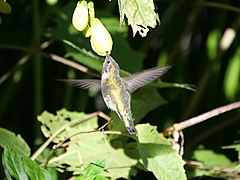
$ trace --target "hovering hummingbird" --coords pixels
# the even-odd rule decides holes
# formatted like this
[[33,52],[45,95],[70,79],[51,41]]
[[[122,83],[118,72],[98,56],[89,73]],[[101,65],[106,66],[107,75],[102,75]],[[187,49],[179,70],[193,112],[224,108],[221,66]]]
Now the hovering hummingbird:
[[120,68],[114,59],[108,54],[106,54],[106,57],[102,67],[102,73],[101,80],[94,79],[72,80],[66,80],[66,82],[81,88],[97,91],[100,89],[105,103],[107,107],[113,111],[115,111],[127,129],[130,134],[135,134],[136,132],[133,121],[131,110],[131,106],[130,104],[131,98],[130,94],[139,88],[149,83],[165,73],[172,67],[168,66],[161,68],[154,68],[148,69],[138,73],[133,74],[127,77],[121,78],[119,74]]

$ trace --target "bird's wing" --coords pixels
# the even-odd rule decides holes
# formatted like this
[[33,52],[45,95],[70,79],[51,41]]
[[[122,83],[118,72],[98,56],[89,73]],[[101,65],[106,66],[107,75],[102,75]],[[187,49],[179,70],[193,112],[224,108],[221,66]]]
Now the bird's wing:
[[97,79],[58,79],[58,80],[69,84],[77,87],[93,91],[99,91],[101,87],[101,81]]
[[159,68],[153,68],[145,70],[145,71],[133,74],[123,79],[125,83],[127,90],[131,93],[138,89],[139,88],[147,84],[156,79],[168,71],[172,66],[165,66],[167,67]]

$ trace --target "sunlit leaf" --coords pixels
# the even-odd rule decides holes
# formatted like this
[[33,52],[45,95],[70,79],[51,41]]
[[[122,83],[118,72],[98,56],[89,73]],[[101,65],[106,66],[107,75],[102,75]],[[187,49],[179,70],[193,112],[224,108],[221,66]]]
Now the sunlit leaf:
[[13,148],[13,147],[6,145],[8,146],[5,146],[3,154],[3,158],[2,160],[4,165],[4,169],[6,173],[7,176],[11,175],[13,177],[17,179],[26,180],[28,180],[29,179],[27,175],[27,173],[25,169],[24,164],[20,155],[16,154],[16,153]]
[[[200,150],[195,150],[193,154],[193,158],[198,161],[204,164],[203,165],[203,166],[212,167],[220,167],[224,168],[227,167],[232,168],[233,172],[234,171],[234,167],[232,165],[231,161],[223,154],[215,153],[214,151],[205,149],[198,149]],[[194,168],[194,177],[198,176],[199,177],[204,176],[219,177],[217,178],[221,177],[225,179],[228,177],[226,173],[221,173],[217,171],[212,171],[208,169],[201,169],[196,168],[195,170]]]
[[138,158],[136,158],[137,154],[136,155],[137,151],[135,149],[133,150],[131,146],[126,144],[125,147],[117,148],[119,149],[114,149],[106,156],[107,160],[106,169],[108,171],[104,171],[104,175],[105,173],[107,178],[108,176],[112,177],[114,179],[121,178],[129,179],[128,178],[131,173],[132,169],[133,166],[137,164]]
[[51,177],[47,170],[46,170],[42,168],[34,161],[27,157],[23,157],[23,161],[25,169],[26,172],[31,180],[41,180],[46,179],[51,180]]
[[101,172],[103,172],[106,162],[105,160],[97,160],[92,162],[88,165],[86,167],[82,172],[80,176],[75,179],[78,180],[83,180],[87,179],[91,180],[90,179],[94,180],[98,177]]
[[235,168],[239,173],[240,171],[240,164],[238,164]]
[[148,27],[150,27],[154,28],[157,24],[157,22],[161,23],[160,22],[158,15],[155,11],[155,7],[153,1],[154,0],[144,0],[146,1],[140,0],[118,0],[120,16],[120,21],[122,24],[124,20],[124,16],[126,16],[128,20],[128,24],[132,26],[133,31],[133,35],[134,35],[138,32],[142,37],[146,36],[148,31],[149,31]]
[[85,166],[89,165],[93,160],[97,160],[102,159],[106,161],[105,169],[108,170],[102,174],[108,177],[112,177],[112,179],[123,178],[127,178],[132,166],[136,164],[136,160],[133,159],[127,155],[123,149],[113,149],[106,144],[102,135],[98,133],[92,134],[82,134],[72,138],[72,143],[66,148],[66,152],[63,154],[51,159],[49,163],[52,165],[56,165],[60,168],[65,166],[63,165],[70,165],[66,169],[69,171],[73,171],[74,174],[79,174],[83,172]]
[[0,13],[5,14],[10,14],[12,11],[12,9],[9,3],[8,3],[4,0],[0,0]]
[[54,115],[46,111],[44,111],[39,117],[38,115],[38,119],[42,124],[41,129],[45,136],[45,137],[49,137],[63,126],[68,123],[72,121],[78,121],[73,127],[69,127],[63,132],[59,135],[53,140],[54,142],[58,143],[63,140],[67,137],[78,132],[85,131],[89,131],[94,129],[98,127],[97,121],[97,117],[93,117],[83,121],[80,119],[84,119],[87,117],[85,113],[79,112],[70,112],[65,109],[61,109],[63,110],[58,111],[56,115]]
[[[70,126],[53,141],[59,142],[67,136],[78,132],[81,133],[69,139],[69,145],[66,147],[65,152],[58,155],[50,159],[49,164],[50,166],[58,168],[58,170],[63,171],[65,170],[73,172],[73,174],[78,175],[82,174],[89,164],[95,162],[106,161],[106,165],[104,169],[108,170],[98,174],[100,175],[95,177],[101,178],[101,176],[111,177],[112,179],[123,178],[127,178],[129,175],[133,166],[137,163],[136,155],[132,157],[134,154],[138,154],[136,150],[134,152],[129,145],[122,146],[116,149],[111,146],[111,144],[106,136],[104,139],[104,135],[101,132],[85,133],[90,130],[96,129],[97,125],[97,118],[92,118],[81,123]],[[37,118],[46,126],[43,128],[47,137],[53,133],[65,124],[77,118],[85,117],[86,115],[82,113],[72,112],[67,111],[63,109],[63,110],[58,111],[56,115],[45,112]],[[128,154],[125,152],[132,152]]]
[[0,128],[0,146],[4,148],[7,145],[13,148],[17,153],[21,155],[30,156],[30,149],[26,142],[24,141],[20,135],[17,135],[17,136],[12,132],[3,128]]
[[230,145],[222,147],[224,149],[233,149],[237,151],[238,153],[238,158],[240,161],[240,144],[232,144],[234,145]]
[[194,156],[193,156],[196,160],[201,162],[205,164],[205,165],[212,166],[223,166],[221,167],[231,165],[231,162],[225,155],[216,153],[211,150],[206,150],[202,149],[204,150],[195,150],[194,152]]
[[138,142],[139,140],[137,147],[138,149],[145,168],[153,173],[157,179],[177,179],[181,180],[186,179],[185,171],[183,167],[185,163],[182,159],[180,155],[174,150],[173,151],[172,146],[170,142],[159,134],[154,126],[150,126],[149,124],[143,124],[141,125],[137,125],[136,127],[138,135]]
[[[222,147],[224,149],[233,149],[238,152],[238,160],[240,160],[240,144],[235,144],[231,145]],[[240,163],[239,161],[238,165],[235,166],[235,169],[240,172]]]
[[104,160],[97,160],[99,161],[94,161],[92,162],[85,168],[83,173],[82,173],[84,176],[95,175],[95,176],[98,175],[103,171],[106,164],[106,161]]
[[32,180],[39,180],[46,179],[51,180],[51,177],[47,170],[46,170],[42,168],[35,162],[28,157],[23,155],[24,156],[21,156],[15,152],[15,151],[12,147],[8,146],[7,145],[4,149],[3,158],[4,169],[8,178],[11,179],[10,175],[16,179],[25,180],[31,179]]

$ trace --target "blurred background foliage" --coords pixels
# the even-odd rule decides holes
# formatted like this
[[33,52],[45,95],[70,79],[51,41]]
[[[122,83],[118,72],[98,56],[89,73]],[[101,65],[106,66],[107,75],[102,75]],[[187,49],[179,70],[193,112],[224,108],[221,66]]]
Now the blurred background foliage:
[[[172,69],[160,79],[165,82],[176,83],[185,83],[195,85],[196,92],[182,88],[159,88],[158,92],[167,102],[144,116],[140,123],[149,123],[157,126],[159,131],[175,123],[200,114],[217,107],[236,101],[240,99],[240,14],[239,1],[231,0],[224,0],[219,4],[213,1],[191,1],[185,0],[177,1],[159,0],[155,2],[162,24],[151,30],[145,38],[138,36],[132,37],[132,31],[130,27],[124,26],[119,27],[119,15],[117,1],[101,1],[94,1],[96,10],[96,16],[100,18],[112,34],[114,43],[112,54],[123,70],[132,73],[155,66],[174,65]],[[96,106],[97,97],[84,90],[80,90],[58,82],[56,79],[71,78],[85,78],[100,77],[101,65],[103,60],[91,51],[89,40],[85,38],[71,26],[71,17],[76,1],[53,1],[23,0],[15,1],[9,0],[12,10],[11,14],[1,14],[0,37],[0,126],[20,134],[27,142],[34,151],[38,145],[42,143],[43,139],[36,117],[45,110],[54,113],[63,107],[69,110],[89,113],[98,110]],[[233,161],[237,161],[237,153],[230,149],[221,149],[222,146],[234,144],[240,138],[240,111],[236,110],[184,130],[185,140],[185,158],[190,157],[200,144],[205,147],[224,154]],[[84,73],[55,61],[47,57],[50,53],[71,59],[91,69],[91,73]],[[80,48],[78,52],[74,46],[74,45]],[[4,177],[2,170],[0,177]]]

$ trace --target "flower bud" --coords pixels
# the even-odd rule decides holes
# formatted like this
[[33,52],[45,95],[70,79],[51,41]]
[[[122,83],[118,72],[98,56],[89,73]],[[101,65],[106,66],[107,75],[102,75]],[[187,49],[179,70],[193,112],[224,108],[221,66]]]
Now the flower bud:
[[96,18],[95,17],[95,13],[94,4],[91,0],[89,3],[88,1],[88,11],[90,19]]
[[88,14],[88,12],[87,1],[83,0],[82,1],[78,1],[77,5],[74,11],[72,18],[72,23],[75,28],[79,31],[82,31],[87,27],[89,19]]
[[90,20],[90,24],[92,32],[92,34],[90,38],[91,46],[94,51],[98,54],[102,56],[106,56],[106,52],[108,52],[108,54],[110,54],[112,49],[113,42],[110,34],[102,23],[98,18],[94,18]]
[[92,33],[91,27],[87,26],[82,32],[84,37],[90,37]]
[[2,0],[0,0],[0,13],[6,14],[10,14],[12,10],[10,5],[6,2]]

